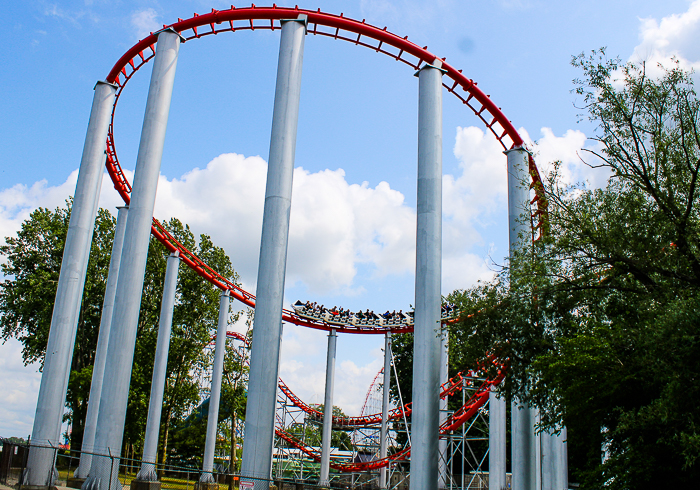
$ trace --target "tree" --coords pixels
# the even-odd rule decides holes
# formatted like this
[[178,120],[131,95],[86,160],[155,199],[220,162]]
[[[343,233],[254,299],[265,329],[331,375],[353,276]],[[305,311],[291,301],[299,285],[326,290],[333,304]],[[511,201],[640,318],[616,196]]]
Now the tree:
[[[289,432],[297,438],[304,441],[306,445],[310,446],[319,447],[322,445],[322,437],[323,417],[321,414],[318,418],[307,416],[307,423],[293,425]],[[352,439],[348,433],[349,429],[332,429],[331,434],[331,447],[336,447],[341,450],[350,451],[353,449]],[[344,413],[341,408],[334,405],[332,413],[334,417],[348,417]],[[323,414],[324,408],[324,404],[311,404],[312,408]]]
[[[68,200],[65,208],[58,208],[53,211],[43,208],[33,211],[23,224],[16,237],[7,237],[5,245],[0,246],[0,253],[6,261],[0,266],[5,279],[0,285],[0,326],[3,341],[15,337],[23,344],[22,357],[26,365],[35,362],[43,363],[50,325],[72,202]],[[107,211],[100,209],[97,215],[82,301],[66,402],[72,429],[71,448],[78,450],[81,442],[98,330],[115,221]]]
[[[13,337],[23,342],[23,362],[43,361],[47,341],[64,244],[70,215],[70,200],[67,207],[52,211],[41,208],[33,212],[22,225],[17,237],[8,237],[0,252],[6,259],[1,269],[6,278],[0,285],[0,326],[3,340]],[[192,409],[200,403],[198,385],[192,374],[191,368],[212,362],[204,353],[218,322],[219,291],[186,266],[180,266],[173,321],[173,333],[169,352],[168,367],[161,432],[162,436],[161,459],[167,451],[170,423],[183,421]],[[66,402],[71,429],[71,449],[80,449],[105,286],[116,220],[105,209],[100,209],[96,221],[79,320]],[[134,454],[134,446],[140,451],[146,421],[166,262],[167,250],[152,237],[146,267],[125,428],[125,444]],[[174,237],[224,276],[235,282],[238,278],[222,248],[215,246],[208,235],[201,235],[197,241],[188,226],[173,218],[164,225]]]
[[691,75],[675,64],[656,79],[647,76],[645,65],[609,60],[602,50],[572,60],[584,75],[574,83],[590,119],[597,123],[595,161],[612,175],[604,189],[591,190],[582,185],[561,185],[556,166],[543,187],[550,205],[548,215],[549,234],[535,243],[523,236],[525,246],[495,280],[451,295],[462,308],[461,320],[451,328],[462,341],[456,354],[468,362],[493,354],[507,362],[509,370],[504,390],[540,408],[543,428],[568,427],[571,476],[588,488],[679,488],[693,486],[700,475],[699,390],[697,379],[700,374],[700,216],[698,212],[698,174],[700,170],[700,107]]
[[[245,388],[248,382],[249,368],[248,363],[249,351],[248,347],[237,349],[232,345],[228,348],[224,362],[224,366],[222,392],[223,416],[230,419],[230,423],[227,440],[229,445],[229,467],[231,472],[235,473],[238,469],[239,453],[237,446],[237,423],[239,419],[245,420],[247,396]],[[246,323],[248,328],[246,336],[249,346],[252,339],[253,309],[248,309]],[[230,338],[227,343],[234,344]]]

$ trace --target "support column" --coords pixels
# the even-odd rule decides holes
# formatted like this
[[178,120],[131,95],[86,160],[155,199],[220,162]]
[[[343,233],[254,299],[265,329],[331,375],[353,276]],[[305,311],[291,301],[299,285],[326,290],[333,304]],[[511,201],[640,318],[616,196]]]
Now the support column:
[[82,487],[90,490],[119,490],[121,486],[117,478],[123,435],[135,342],[154,205],[181,36],[170,28],[159,33],[134,176],[128,221],[126,227],[105,372],[95,444],[96,451],[113,458],[94,457],[88,479]]
[[418,73],[419,82],[418,147],[417,217],[415,308],[413,378],[413,408],[411,418],[411,436],[412,444],[410,468],[410,490],[423,490],[436,488],[438,484],[438,453],[440,358],[441,281],[442,157],[442,105],[441,60],[435,59],[436,66],[426,64]]
[[498,397],[493,387],[489,394],[489,488],[493,490],[506,490],[506,405],[505,398]]
[[88,453],[94,451],[94,446],[105,367],[117,283],[126,223],[128,216],[128,206],[123,206],[118,208],[117,220],[113,242],[100,322],[99,331],[94,363],[82,445],[82,451],[88,451],[81,453],[79,467],[74,476],[78,479],[87,479],[93,455]]
[[54,305],[32,433],[32,442],[22,483],[29,486],[54,486],[56,473],[54,467],[54,447],[58,446],[78,320],[93,232],[103,172],[108,126],[117,86],[104,82],[97,82],[95,90],[64,249]]
[[[383,379],[382,414],[382,418],[380,434],[380,459],[386,458],[388,454],[388,411],[390,392],[391,368],[391,332],[386,332],[385,335]],[[387,489],[390,466],[380,468],[379,483],[379,489]]]
[[[158,478],[155,469],[157,458],[158,445],[165,384],[167,373],[167,365],[172,326],[173,313],[177,290],[178,272],[180,261],[179,252],[177,251],[168,256],[167,261],[159,322],[157,342],[153,370],[142,460],[142,465],[132,485],[135,490],[155,490],[153,485],[140,485],[139,482],[156,482]],[[155,487],[160,488],[159,482]]]
[[226,334],[228,325],[229,303],[229,291],[221,292],[214,361],[213,365],[210,392],[205,449],[203,463],[203,471],[200,477],[199,484],[215,484],[212,472],[213,470],[217,431],[220,400],[224,361],[226,348]]
[[[534,426],[536,422],[536,410],[525,406],[521,406],[517,400],[512,400],[511,415],[512,486],[521,490],[537,490],[539,458],[537,438],[534,432]],[[529,153],[523,148],[515,148],[505,152],[507,156],[508,182],[509,249],[511,257],[531,239],[530,221],[529,174]]]
[[[439,477],[438,488],[447,488],[449,487],[447,458],[448,460],[448,442],[447,438],[440,438],[438,447],[440,456],[439,465]],[[440,384],[445,383],[449,381],[449,356],[448,335],[445,330],[441,336],[440,359]],[[448,397],[440,398],[440,425],[447,421]]]
[[566,433],[566,428],[564,427],[559,434],[543,433],[540,436],[541,440],[542,456],[541,468],[542,482],[542,490],[564,490],[568,489],[568,471]]
[[[282,329],[282,316],[292,185],[301,81],[306,16],[302,15],[297,19],[284,21],[282,26],[268,168],[259,263],[257,281],[256,302],[247,403],[242,465],[241,472],[245,476],[269,479],[271,474],[279,353]],[[268,481],[258,483],[257,488],[268,488]],[[249,482],[244,479],[241,483],[243,487]]]
[[330,487],[329,479],[331,440],[332,431],[333,399],[333,391],[336,351],[337,339],[336,329],[332,329],[328,335],[328,346],[327,355],[326,374],[322,436],[322,444],[319,487]]

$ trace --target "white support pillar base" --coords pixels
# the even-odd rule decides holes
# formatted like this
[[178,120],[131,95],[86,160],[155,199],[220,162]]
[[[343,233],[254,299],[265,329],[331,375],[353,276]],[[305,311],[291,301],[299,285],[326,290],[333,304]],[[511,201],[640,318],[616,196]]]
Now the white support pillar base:
[[200,477],[200,483],[215,483],[212,475],[217,434],[219,409],[224,362],[226,346],[226,334],[228,326],[229,308],[229,291],[227,290],[221,294],[220,301],[214,363],[212,369],[212,376],[210,394],[210,399],[207,423],[207,429],[203,462],[203,471]]
[[[382,410],[382,419],[380,433],[380,459],[386,458],[388,454],[388,412],[390,393],[391,369],[391,332],[386,332],[385,337],[383,379]],[[380,468],[379,483],[379,489],[385,489],[388,487],[389,466]]]
[[105,147],[110,115],[116,91],[116,86],[105,82],[98,82],[95,91],[66,238],[52,316],[32,432],[32,444],[21,483],[32,486],[51,486],[55,483],[56,472],[54,465],[55,447],[58,447],[65,401],[71,366],[80,308],[92,239],[105,159]]
[[167,364],[172,326],[173,313],[177,289],[178,270],[180,261],[179,252],[176,251],[169,256],[167,260],[159,323],[157,342],[152,378],[148,412],[144,442],[143,457],[143,463],[136,477],[140,481],[157,481],[157,475],[155,471],[164,392],[167,373]]
[[83,485],[84,490],[118,490],[120,486],[118,476],[134,351],[145,269],[149,245],[154,205],[181,37],[173,29],[165,29],[159,33],[134,176],[121,260],[105,370],[109,375],[104,378],[95,442],[95,452],[104,456],[93,458],[89,477]]
[[493,388],[489,395],[489,488],[493,490],[504,490],[507,488],[506,479],[506,402],[504,398],[499,398]]
[[333,392],[335,365],[337,341],[337,335],[334,328],[328,333],[328,342],[324,404],[324,408],[322,434],[322,445],[319,487],[328,487],[330,483],[329,478],[331,444],[333,403]]
[[302,15],[297,19],[284,21],[282,25],[268,168],[257,284],[256,301],[245,426],[245,434],[241,472],[243,476],[241,486],[251,483],[256,486],[255,480],[246,480],[245,477],[269,479],[271,475],[274,425],[278,379],[280,345],[282,332],[282,316],[292,185],[302,71],[306,16]]
[[439,482],[438,465],[440,363],[441,293],[442,206],[442,102],[441,61],[434,60],[440,66],[424,65],[418,73],[419,86],[418,147],[417,219],[413,380],[413,401],[411,419],[411,435],[410,490],[422,490],[436,488]]
[[89,475],[94,447],[97,424],[108,346],[117,283],[126,223],[128,216],[128,206],[118,207],[117,220],[113,242],[101,316],[98,338],[85,423],[79,466],[74,475],[77,479],[86,479]]

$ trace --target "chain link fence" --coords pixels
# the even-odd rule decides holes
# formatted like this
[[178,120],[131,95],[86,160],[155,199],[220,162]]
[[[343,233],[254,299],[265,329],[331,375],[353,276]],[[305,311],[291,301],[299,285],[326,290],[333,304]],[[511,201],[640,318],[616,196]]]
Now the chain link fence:
[[[162,490],[316,490],[325,489],[360,490],[377,488],[375,483],[341,477],[331,481],[329,486],[322,487],[308,481],[301,481],[244,477],[218,465],[213,472],[202,476],[202,468],[146,463],[140,460],[89,452],[74,451],[58,447],[37,446],[53,452],[54,467],[44,481],[51,483],[51,487],[81,488],[87,480],[78,477],[78,468],[83,457],[83,464],[90,467],[90,474],[87,483],[92,483],[89,490],[157,490],[158,485],[144,479],[142,475],[155,475]],[[23,483],[31,443],[19,443],[0,439],[2,447],[0,454],[0,485],[20,490]]]

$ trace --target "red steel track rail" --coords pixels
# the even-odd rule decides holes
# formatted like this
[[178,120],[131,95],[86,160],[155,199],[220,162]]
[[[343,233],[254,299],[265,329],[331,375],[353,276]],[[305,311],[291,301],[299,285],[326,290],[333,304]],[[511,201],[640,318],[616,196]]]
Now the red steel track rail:
[[[472,417],[486,403],[491,387],[499,384],[505,376],[505,368],[493,359],[491,361],[498,371],[495,377],[483,379],[470,398],[440,426],[440,435],[446,435],[460,427]],[[393,462],[406,459],[410,454],[410,446],[387,457],[367,462],[353,463],[335,463],[331,461],[330,466],[339,471],[345,472],[368,471],[383,467]],[[382,423],[382,413],[367,415],[362,415],[358,417],[342,417],[332,416],[332,426],[349,429]],[[461,372],[440,386],[440,399],[454,395],[473,383],[471,379],[477,376],[477,371],[471,370],[466,377]],[[292,392],[282,379],[278,377],[278,386],[280,390],[291,403],[315,419],[321,420],[323,416],[322,412],[308,405]],[[275,432],[278,437],[316,461],[320,461],[322,455],[288,432],[276,427]],[[411,403],[395,408],[388,412],[388,420],[394,420],[410,416],[411,412]],[[248,339],[243,335],[237,332],[227,332],[227,338],[232,338],[243,342],[248,347]],[[211,339],[211,343],[217,339],[215,335]]]
[[[281,28],[281,20],[307,16],[307,34],[319,35],[353,43],[386,55],[406,64],[416,70],[425,64],[440,64],[444,71],[443,86],[473,112],[496,138],[505,150],[522,147],[524,143],[516,129],[490,97],[477,87],[477,83],[423,47],[382,28],[338,15],[296,8],[252,7],[219,10],[185,19],[164,27],[174,29],[187,41],[218,33],[262,29],[274,30]],[[127,205],[130,201],[131,186],[122,169],[117,156],[114,134],[114,117],[119,99],[126,85],[136,72],[154,57],[157,34],[152,33],[128,50],[116,63],[107,77],[107,81],[118,85],[106,145],[106,167],[115,187]],[[232,297],[251,307],[255,307],[255,297],[217,272],[179,242],[154,218],[151,233],[171,252],[178,250],[183,261],[203,278],[222,290],[229,290]],[[487,401],[490,388],[500,383],[505,375],[504,368],[500,366],[496,378],[484,380],[467,402],[440,427],[440,434],[444,435],[460,426],[472,417]],[[402,333],[412,331],[412,326],[380,326],[369,328],[332,325],[299,317],[292,310],[283,310],[283,321],[316,329],[365,334]],[[532,216],[534,233],[538,228],[541,237],[546,219],[546,203],[539,174],[534,161],[530,156],[529,165],[532,187],[536,193],[532,203],[536,209]],[[409,456],[410,446],[384,459],[363,463],[341,464],[331,463],[331,467],[341,471],[364,471],[381,467]],[[381,421],[380,413],[357,417],[341,418],[333,417],[333,424],[348,427],[376,424]],[[318,417],[322,414],[299,399],[280,378],[279,386],[284,395],[299,408],[312,416]],[[276,428],[278,436],[313,459],[320,460],[320,455],[290,434]],[[452,395],[463,388],[462,373],[441,386],[441,397]],[[393,409],[388,416],[392,419],[410,414],[410,405]],[[227,334],[245,341],[239,334]]]
[[[302,15],[307,17],[307,32],[353,43],[386,55],[417,69],[426,64],[440,63],[444,71],[443,86],[471,110],[497,139],[504,149],[522,147],[524,142],[512,124],[490,97],[478,88],[476,83],[440,58],[414,43],[383,28],[334,14],[296,8],[252,7],[219,10],[185,19],[164,27],[174,29],[187,41],[218,33],[262,29],[281,29],[281,20],[295,19]],[[157,34],[152,33],[128,50],[116,63],[107,77],[107,81],[118,86],[108,132],[106,168],[117,190],[127,205],[130,201],[131,186],[122,169],[117,156],[114,135],[114,117],[118,101],[126,85],[136,72],[154,57]],[[213,285],[223,290],[229,290],[232,297],[251,307],[255,307],[255,296],[221,275],[179,242],[154,218],[151,233],[171,252],[178,250],[184,263]],[[335,328],[336,332],[368,334],[401,333],[412,331],[413,326],[382,326],[372,327],[338,326],[299,317],[291,310],[284,309],[283,320],[298,325],[327,331]],[[533,216],[534,228],[542,228],[546,218],[546,204],[538,171],[533,159],[530,157],[530,173],[535,194],[532,203],[537,207]]]

